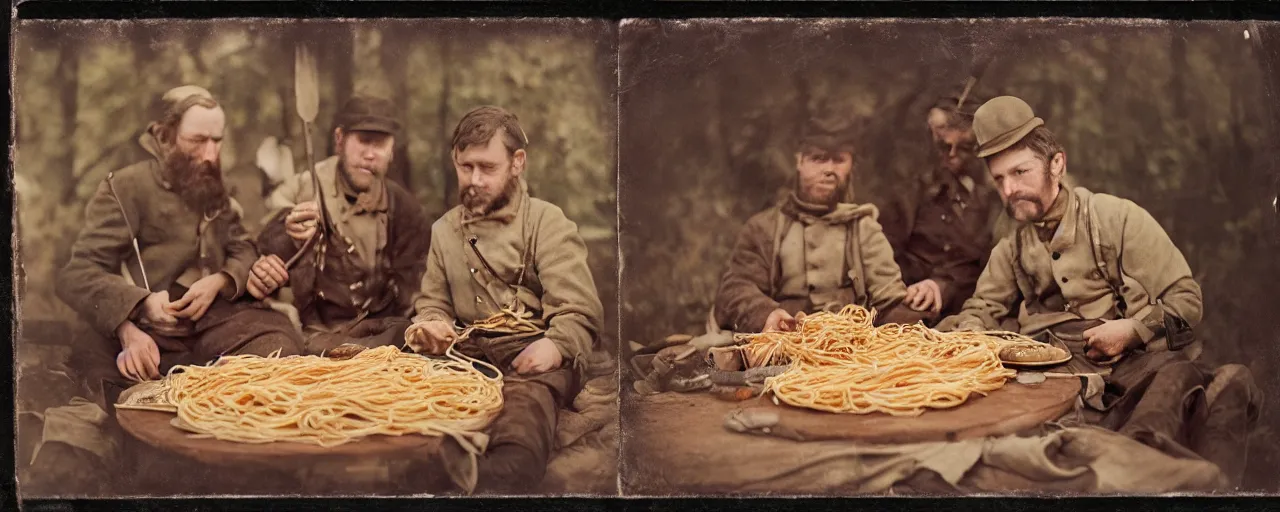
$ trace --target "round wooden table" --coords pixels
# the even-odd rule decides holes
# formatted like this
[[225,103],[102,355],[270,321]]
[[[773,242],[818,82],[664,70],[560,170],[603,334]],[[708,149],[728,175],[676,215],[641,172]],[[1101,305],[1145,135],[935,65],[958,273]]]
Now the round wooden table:
[[427,467],[439,472],[438,477],[448,480],[443,468],[437,461],[443,438],[418,435],[391,436],[375,435],[332,447],[286,442],[255,444],[231,442],[208,438],[197,438],[169,424],[176,414],[146,410],[116,409],[116,416],[122,428],[139,441],[168,453],[174,453],[208,465],[259,471],[265,470],[292,475],[299,481],[302,491],[310,493],[344,492],[361,493],[384,491],[399,484],[400,475],[411,466],[419,469]]
[[[858,445],[900,445],[936,441],[949,441],[1016,434],[1056,419],[1071,410],[1082,386],[1079,378],[1051,378],[1039,384],[1025,385],[1012,381],[986,396],[973,396],[965,404],[949,409],[931,409],[916,417],[896,417],[881,413],[863,414],[836,414],[775,404],[763,396],[742,402],[721,401],[705,393],[664,393],[646,396],[628,395],[623,404],[622,420],[628,436],[623,448],[623,485],[626,492],[645,494],[723,493],[734,487],[735,468],[769,463],[771,453],[812,452],[816,458],[824,449]],[[734,432],[725,426],[729,415],[744,413],[776,415],[776,427],[756,435]],[[785,494],[786,488],[770,489]]]

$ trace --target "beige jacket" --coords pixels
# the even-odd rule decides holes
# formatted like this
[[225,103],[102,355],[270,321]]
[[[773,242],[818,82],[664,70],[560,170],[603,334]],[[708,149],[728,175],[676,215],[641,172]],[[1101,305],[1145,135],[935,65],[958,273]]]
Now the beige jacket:
[[876,219],[878,212],[875,206],[843,203],[830,212],[813,214],[793,197],[750,218],[740,233],[717,294],[714,315],[719,328],[740,332],[760,332],[772,310],[782,308],[792,314],[802,311],[808,313],[856,304],[878,309],[877,322],[913,323],[924,316],[901,305],[907,291],[889,244]]
[[[460,206],[450,210],[432,226],[431,243],[419,298],[415,302],[415,322],[441,320],[452,323],[455,319],[467,324],[489,317],[517,299],[546,326],[546,337],[558,347],[565,360],[581,364],[596,345],[603,325],[603,310],[587,261],[587,249],[575,223],[568,219],[559,207],[528,195],[527,183],[521,178],[519,191],[509,204],[483,217],[474,218]],[[479,253],[499,275],[492,276],[469,243],[474,236]]]
[[[1017,315],[1021,332],[1032,335],[1069,320],[1120,318],[1113,284],[1127,305],[1122,317],[1140,320],[1139,334],[1149,349],[1162,347],[1166,315],[1176,316],[1193,328],[1202,320],[1202,293],[1184,257],[1155,219],[1146,211],[1129,200],[1078,188],[1061,192],[1069,195],[1066,214],[1049,243],[1040,242],[1031,224],[1020,225],[1015,232],[998,243],[977,284],[975,295],[965,302],[962,312],[939,323],[938,329],[998,329],[1000,319],[1012,314],[1011,308],[1021,300]],[[1060,311],[1044,311],[1037,299],[1045,292],[1054,280],[1066,302]]]

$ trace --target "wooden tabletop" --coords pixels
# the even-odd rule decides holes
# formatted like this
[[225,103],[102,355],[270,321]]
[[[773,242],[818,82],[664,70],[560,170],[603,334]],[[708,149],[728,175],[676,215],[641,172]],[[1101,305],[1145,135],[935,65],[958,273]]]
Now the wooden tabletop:
[[330,447],[290,442],[276,442],[261,444],[252,444],[191,437],[189,433],[170,425],[175,414],[155,411],[116,409],[120,426],[131,435],[149,445],[168,451],[178,453],[209,464],[231,465],[244,463],[288,468],[297,466],[300,461],[327,458],[342,458],[354,464],[360,459],[379,460],[412,458],[422,460],[438,453],[443,438],[418,435],[391,436],[375,435],[366,437],[338,446]]
[[[835,414],[774,404],[764,396],[742,402],[721,401],[705,393],[664,393],[645,396],[629,395],[623,405],[623,425],[628,437],[622,449],[626,476],[624,486],[631,492],[665,494],[724,492],[708,481],[722,480],[727,488],[733,478],[731,468],[760,463],[772,453],[815,453],[850,445],[888,445],[954,440],[1014,434],[1059,418],[1071,409],[1082,385],[1079,378],[1052,378],[1038,384],[1024,385],[1012,381],[986,396],[973,395],[966,403],[951,409],[931,409],[916,417],[895,417],[881,413],[863,414]],[[725,427],[725,419],[737,410],[760,408],[778,414],[778,425],[785,425],[787,432],[800,434],[807,442],[801,443],[773,435],[737,433]],[[685,483],[699,482],[696,486],[685,488]],[[706,477],[709,471],[719,476]]]

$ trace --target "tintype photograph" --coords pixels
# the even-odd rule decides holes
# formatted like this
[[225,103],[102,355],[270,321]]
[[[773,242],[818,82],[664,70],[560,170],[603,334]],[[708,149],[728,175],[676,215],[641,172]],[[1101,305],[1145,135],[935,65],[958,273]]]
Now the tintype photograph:
[[13,68],[16,311],[15,353],[18,487],[21,498],[210,495],[617,495],[616,24],[605,20],[546,19],[316,20],[225,19],[217,20],[25,21],[15,25]]
[[627,495],[1053,495],[1276,492],[1280,458],[1275,307],[1276,79],[1267,48],[1276,26],[1243,22],[1183,22],[1094,19],[706,20],[626,20],[619,26],[619,218],[621,265],[622,426],[621,487]]

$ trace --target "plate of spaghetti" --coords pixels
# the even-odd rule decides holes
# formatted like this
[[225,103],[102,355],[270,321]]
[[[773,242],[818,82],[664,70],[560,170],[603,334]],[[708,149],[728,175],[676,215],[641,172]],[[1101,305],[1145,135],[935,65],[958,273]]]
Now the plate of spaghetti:
[[[142,385],[148,387],[124,394],[117,408],[175,412],[171,425],[197,436],[240,443],[290,442],[333,447],[376,435],[395,435],[453,436],[469,450],[482,451],[486,441],[480,433],[497,415],[503,406],[501,371],[450,349],[443,358],[431,358],[404,352],[392,345],[360,351],[343,359],[314,356],[225,356],[206,366],[176,366],[161,381]],[[476,366],[487,366],[497,377],[488,376]]]
[[876,327],[873,322],[876,312],[851,304],[837,313],[821,312],[798,318],[795,331],[735,335],[736,346],[748,368],[775,365],[790,365],[786,371],[766,380],[764,386],[776,402],[825,412],[856,414],[882,413],[894,416],[918,416],[928,410],[958,407],[975,395],[984,395],[1003,387],[1017,372],[1004,366],[1000,352],[1011,347],[1024,348],[1044,344],[1016,333],[994,332],[939,332],[918,324],[886,324]]

